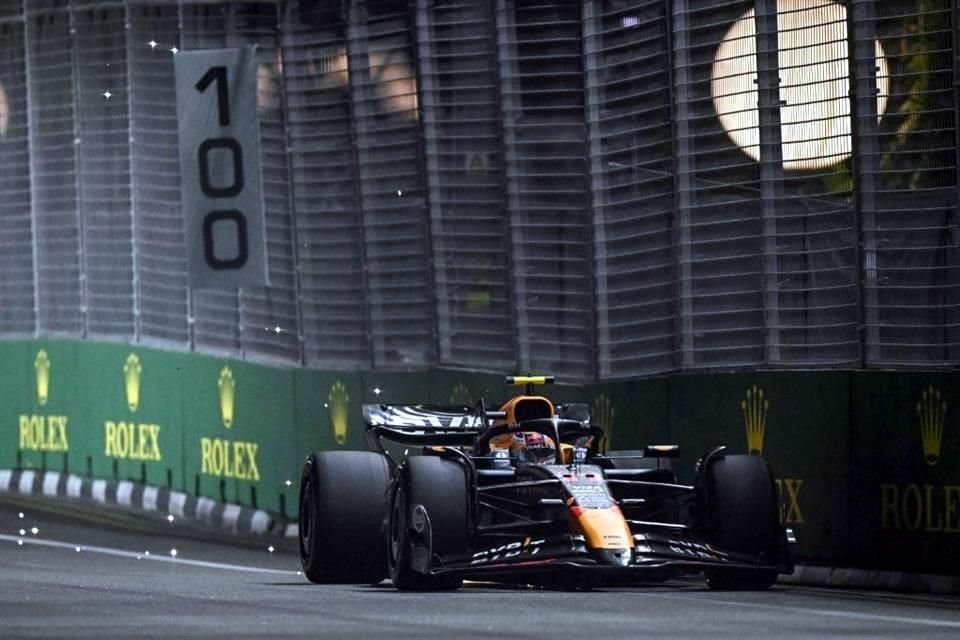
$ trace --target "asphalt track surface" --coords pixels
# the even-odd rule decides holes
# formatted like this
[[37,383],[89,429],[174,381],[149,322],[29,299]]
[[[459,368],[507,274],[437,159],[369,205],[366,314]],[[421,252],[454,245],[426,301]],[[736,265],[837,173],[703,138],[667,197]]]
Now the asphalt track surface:
[[785,586],[758,593],[711,592],[699,581],[676,581],[636,588],[572,592],[509,588],[471,582],[458,592],[442,594],[400,593],[388,586],[311,586],[298,572],[298,559],[288,542],[270,552],[268,538],[219,541],[216,534],[182,523],[31,498],[0,495],[0,638],[483,638],[487,639],[626,638],[960,638],[960,598]]

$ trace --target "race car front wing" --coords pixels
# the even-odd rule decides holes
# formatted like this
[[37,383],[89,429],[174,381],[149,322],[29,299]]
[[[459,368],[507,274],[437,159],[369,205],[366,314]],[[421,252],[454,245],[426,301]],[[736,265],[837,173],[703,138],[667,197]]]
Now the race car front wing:
[[[455,574],[482,579],[483,575],[494,575],[557,572],[569,570],[632,574],[642,581],[646,572],[661,574],[665,571],[678,574],[691,573],[713,567],[720,567],[751,570],[774,570],[780,573],[790,573],[793,567],[786,552],[786,543],[793,540],[792,531],[788,530],[784,542],[784,551],[779,558],[768,558],[719,549],[707,542],[691,537],[677,537],[656,532],[642,532],[633,534],[633,546],[625,556],[614,557],[601,551],[588,549],[584,536],[576,534],[562,534],[538,538],[529,536],[466,554],[431,558],[427,538],[415,546],[415,570],[432,574]],[[428,521],[422,532],[429,537]]]

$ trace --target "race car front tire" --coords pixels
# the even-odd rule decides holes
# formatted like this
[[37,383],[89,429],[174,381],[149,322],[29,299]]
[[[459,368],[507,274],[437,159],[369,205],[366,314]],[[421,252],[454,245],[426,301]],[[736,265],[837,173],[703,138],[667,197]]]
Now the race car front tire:
[[431,455],[411,456],[399,470],[394,484],[389,523],[388,558],[390,578],[399,590],[441,591],[458,589],[462,584],[462,578],[448,575],[427,575],[412,569],[412,535],[410,521],[414,505],[423,505],[430,523],[431,552],[433,557],[465,551],[468,543],[468,493],[465,469],[455,461]]
[[299,512],[299,546],[301,563],[305,576],[312,582],[320,584],[352,583],[357,584],[376,584],[386,577],[386,549],[384,543],[384,527],[389,507],[390,468],[386,457],[378,453],[358,451],[313,452],[306,461],[301,474]]
[[[769,562],[775,560],[782,536],[776,490],[769,466],[763,458],[750,455],[728,455],[707,460],[702,480],[706,493],[706,509],[710,541],[722,549],[763,557]],[[778,571],[771,569],[710,568],[705,571],[709,588],[721,590],[766,590],[776,581]]]

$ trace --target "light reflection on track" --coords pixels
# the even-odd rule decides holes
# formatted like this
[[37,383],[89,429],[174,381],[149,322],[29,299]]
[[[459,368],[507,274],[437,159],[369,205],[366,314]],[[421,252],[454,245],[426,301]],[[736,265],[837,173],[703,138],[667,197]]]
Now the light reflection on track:
[[8,542],[24,545],[32,545],[72,550],[78,553],[94,553],[130,559],[174,563],[222,570],[277,574],[292,576],[300,575],[300,571],[282,570],[199,560],[184,558],[179,555],[175,547],[170,549],[169,555],[162,555],[152,554],[147,551],[141,552],[136,552],[86,544],[79,544],[53,540],[30,538],[0,534],[0,542]]

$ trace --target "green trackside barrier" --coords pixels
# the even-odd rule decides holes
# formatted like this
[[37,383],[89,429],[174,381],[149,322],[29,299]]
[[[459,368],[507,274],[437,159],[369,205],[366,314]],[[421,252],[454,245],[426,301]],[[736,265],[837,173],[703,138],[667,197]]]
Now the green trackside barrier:
[[850,375],[844,372],[794,372],[677,375],[670,379],[668,397],[671,433],[682,452],[678,467],[682,478],[692,478],[695,461],[713,446],[726,445],[731,453],[763,455],[771,464],[780,497],[782,522],[796,532],[799,543],[794,551],[797,556],[825,561],[841,560],[849,553],[848,489],[850,476],[848,427],[850,419],[849,395]]
[[299,480],[300,466],[312,451],[344,449],[349,450],[363,449],[366,445],[363,434],[361,406],[364,396],[364,383],[362,374],[358,372],[325,372],[313,370],[300,370],[295,374],[294,385],[295,392],[296,434],[295,439],[297,460],[296,479]]
[[918,372],[878,372],[854,373],[852,393],[851,559],[859,565],[960,575],[960,378],[956,373]]
[[296,504],[288,504],[288,481],[296,481],[299,459],[296,451],[294,406],[294,374],[292,369],[280,369],[221,359],[194,356],[181,378],[184,402],[184,467],[188,491],[220,500],[253,506],[289,516],[296,513]]
[[669,423],[666,378],[652,378],[646,380],[618,382],[590,387],[589,401],[592,421],[603,429],[607,437],[606,450],[638,450],[649,444],[672,444]]
[[13,466],[25,469],[45,469],[61,471],[71,468],[90,468],[86,462],[97,455],[89,424],[79,412],[78,393],[81,374],[78,365],[75,343],[39,341],[33,343],[10,345],[10,363],[4,367],[7,376],[13,377],[4,394],[7,431],[2,449],[13,451]]
[[73,344],[77,355],[77,394],[75,426],[84,430],[84,440],[74,440],[73,451],[85,454],[86,466],[71,465],[72,471],[115,480],[132,480],[152,485],[182,489],[186,488],[184,477],[182,371],[184,362],[181,355],[123,345],[85,343],[79,342]]
[[293,371],[191,354],[175,353],[124,345],[39,340],[22,343],[2,343],[4,395],[0,404],[0,460],[5,468],[45,469],[115,480],[134,480],[291,515],[297,510],[287,497],[304,458],[299,451]]
[[[474,407],[482,396],[489,408],[496,409],[509,398],[524,391],[523,387],[506,385],[505,381],[506,375],[483,372],[474,372],[452,369],[436,369],[428,373],[430,402],[436,404],[462,404]],[[556,403],[571,402],[590,402],[589,389],[582,385],[564,383],[561,379],[558,383],[536,387],[535,392],[546,396]]]
[[[363,389],[358,398],[358,405],[372,403],[405,404],[426,403],[430,402],[427,370],[405,372],[381,371],[365,372],[362,376]],[[358,428],[362,428],[362,414],[358,413]]]
[[494,405],[506,399],[512,390],[507,387],[504,382],[505,376],[500,374],[447,369],[432,370],[428,375],[429,391],[429,398],[431,403],[444,405],[458,405],[475,406],[479,401],[481,397],[490,405]]
[[18,457],[23,458],[26,453],[21,451],[20,430],[20,415],[28,416],[39,414],[40,407],[37,401],[35,375],[29,375],[29,352],[26,343],[10,342],[0,342],[0,419],[0,469],[10,469],[18,467]]
[[[164,486],[296,517],[299,474],[303,460],[312,450],[365,449],[361,405],[366,402],[475,404],[481,396],[495,404],[514,394],[499,374],[442,369],[401,372],[343,372],[271,367],[213,357],[130,346],[59,340],[0,342],[0,468],[42,469]],[[872,568],[960,574],[960,376],[957,372],[821,371],[767,371],[754,373],[686,374],[590,385],[557,384],[542,391],[557,402],[589,402],[594,421],[609,434],[608,449],[637,449],[646,444],[677,443],[683,452],[675,464],[682,480],[690,480],[695,460],[713,445],[726,445],[734,453],[760,453],[771,462],[780,495],[782,521],[798,533],[798,560]]]

